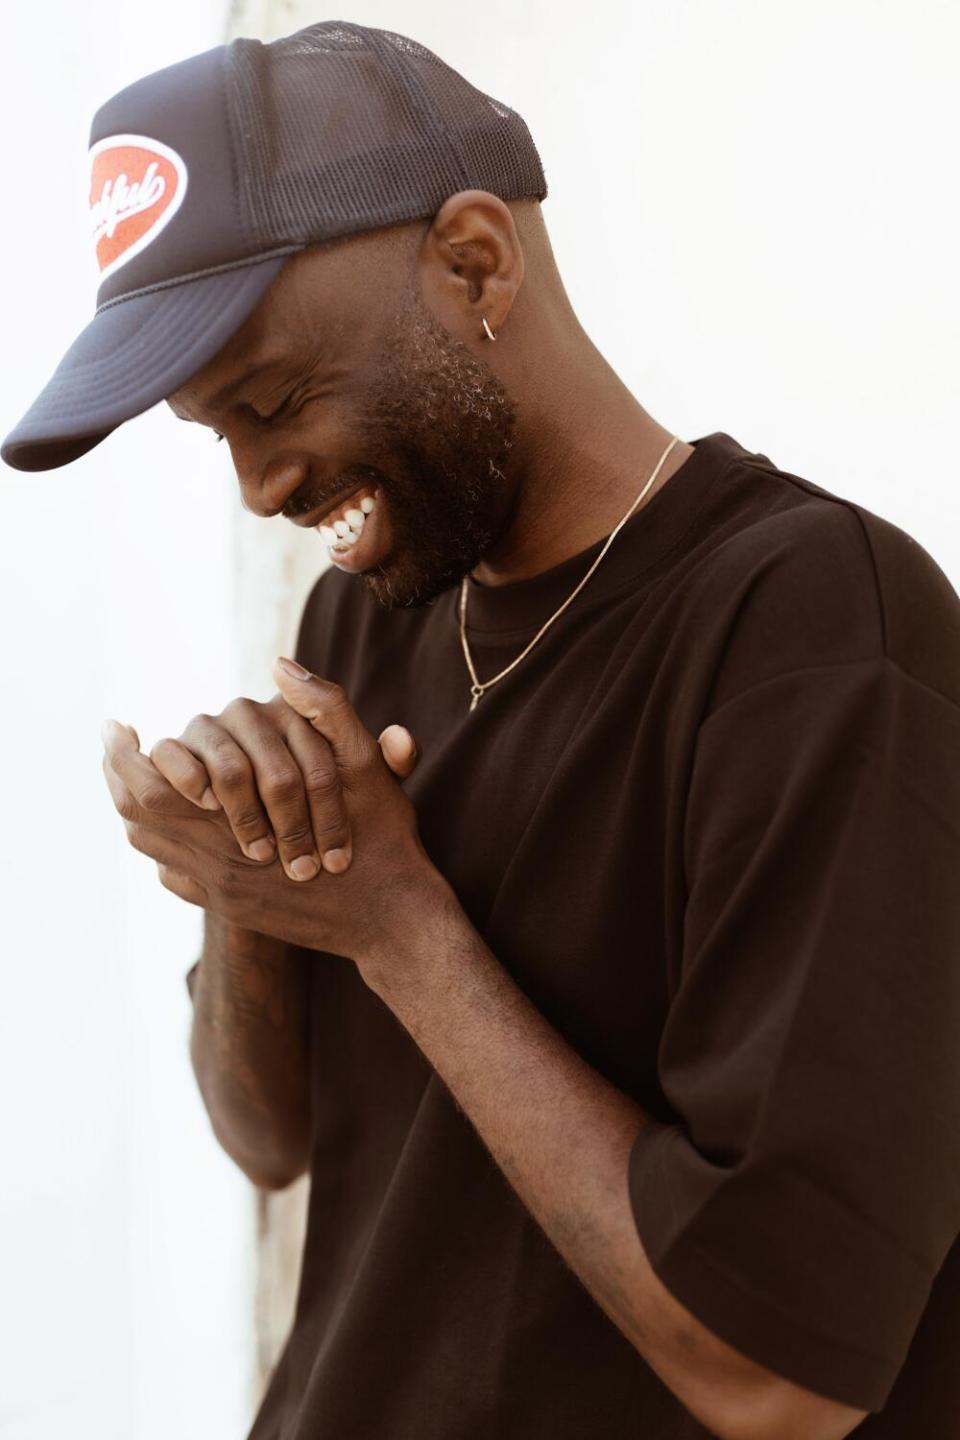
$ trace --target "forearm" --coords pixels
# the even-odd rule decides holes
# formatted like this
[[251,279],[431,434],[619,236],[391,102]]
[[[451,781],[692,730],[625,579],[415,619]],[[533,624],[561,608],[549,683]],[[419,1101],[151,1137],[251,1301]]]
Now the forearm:
[[792,1386],[721,1341],[670,1295],[649,1265],[633,1219],[628,1193],[627,1164],[631,1145],[647,1118],[641,1107],[591,1068],[546,1021],[485,945],[446,886],[435,904],[417,906],[401,932],[406,937],[390,955],[369,958],[360,968],[367,983],[389,1005],[446,1084],[522,1201],[598,1304],[691,1412],[718,1435],[818,1435],[826,1431],[763,1425],[762,1415],[785,1417],[782,1397]]
[[310,1132],[306,974],[304,958],[288,943],[232,925],[206,910],[203,951],[193,987],[194,1014],[189,1048],[194,1072],[215,1133],[225,1150],[256,1184],[275,1189],[291,1182],[308,1164]]

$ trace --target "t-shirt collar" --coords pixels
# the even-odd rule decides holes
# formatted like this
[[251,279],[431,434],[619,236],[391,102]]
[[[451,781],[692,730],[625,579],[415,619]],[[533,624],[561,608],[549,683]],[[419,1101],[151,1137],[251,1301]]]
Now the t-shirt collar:
[[[691,441],[693,453],[622,527],[597,569],[573,603],[589,597],[590,602],[612,592],[647,569],[678,540],[700,510],[711,484],[734,460],[749,453],[725,432],[715,432]],[[586,549],[530,578],[493,586],[483,585],[468,575],[467,634],[503,634],[541,626],[582,579],[608,539],[606,535]],[[454,603],[459,614],[460,585],[455,586]]]

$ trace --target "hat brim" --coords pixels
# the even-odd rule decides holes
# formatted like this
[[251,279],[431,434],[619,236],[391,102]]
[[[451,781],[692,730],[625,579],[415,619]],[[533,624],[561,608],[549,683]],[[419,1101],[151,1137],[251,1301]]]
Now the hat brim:
[[43,471],[63,466],[92,449],[120,425],[169,396],[212,359],[255,308],[281,270],[288,256],[280,256],[133,296],[99,311],[70,347],[46,386],[0,447],[0,456],[9,466],[24,471]]

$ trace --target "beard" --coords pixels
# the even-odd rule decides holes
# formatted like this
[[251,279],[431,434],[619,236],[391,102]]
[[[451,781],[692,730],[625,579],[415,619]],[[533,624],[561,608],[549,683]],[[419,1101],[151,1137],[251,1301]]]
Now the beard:
[[505,473],[517,418],[514,405],[495,373],[447,330],[412,291],[387,328],[365,395],[365,411],[356,436],[367,453],[384,459],[384,468],[367,465],[349,467],[350,478],[376,481],[388,506],[392,532],[392,549],[380,563],[360,573],[369,591],[384,608],[423,606],[462,580],[509,526],[515,490]]

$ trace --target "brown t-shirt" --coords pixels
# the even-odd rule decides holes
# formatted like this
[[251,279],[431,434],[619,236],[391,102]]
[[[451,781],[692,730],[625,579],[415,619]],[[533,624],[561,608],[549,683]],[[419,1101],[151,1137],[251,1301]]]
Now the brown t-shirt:
[[[798,1384],[874,1412],[855,1433],[876,1440],[957,1440],[960,1415],[960,600],[928,553],[897,526],[714,432],[620,532],[593,578],[528,656],[471,711],[453,589],[425,608],[383,611],[358,579],[331,568],[320,577],[305,606],[296,655],[316,673],[341,681],[370,732],[401,721],[419,738],[423,759],[407,784],[426,848],[496,957],[577,1052],[648,1112],[624,1176],[640,1238],[662,1283],[721,1339]],[[295,1323],[249,1440],[688,1440],[708,1434],[594,1302],[521,1203],[418,1046],[345,958],[303,950],[311,980],[313,1144],[309,1222]],[[600,553],[602,541],[534,579],[492,588],[469,582],[469,640],[481,681],[513,660]]]

